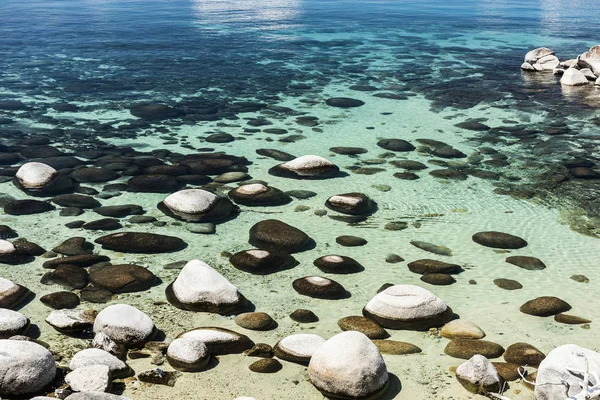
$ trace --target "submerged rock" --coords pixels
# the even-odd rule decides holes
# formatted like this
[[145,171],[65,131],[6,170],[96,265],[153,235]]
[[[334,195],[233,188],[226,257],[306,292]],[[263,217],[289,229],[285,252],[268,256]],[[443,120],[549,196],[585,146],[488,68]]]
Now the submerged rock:
[[315,313],[310,310],[302,309],[298,309],[296,310],[290,314],[290,318],[294,321],[300,323],[311,323],[318,322],[319,320],[318,316],[314,314]]
[[13,336],[18,335],[22,335],[26,332],[30,325],[29,319],[24,315],[18,312],[14,311],[8,309],[0,308],[0,339],[7,339]]
[[502,356],[505,350],[502,346],[496,343],[484,340],[464,339],[454,339],[448,343],[444,351],[447,354],[452,357],[463,359],[469,359],[475,355],[481,355],[487,358],[496,358]]
[[250,229],[249,236],[249,243],[257,247],[262,249],[292,253],[300,251],[306,247],[309,243],[310,239],[308,235],[300,230],[279,220],[269,219],[257,223]]
[[372,340],[382,354],[396,355],[400,355],[417,354],[422,352],[422,349],[417,346],[410,343],[392,340],[380,340],[376,339]]
[[362,333],[370,339],[384,339],[389,337],[389,335],[385,329],[376,323],[362,316],[348,316],[350,317],[345,317],[338,320],[338,326],[344,331],[357,331]]
[[523,256],[510,256],[506,258],[506,262],[527,270],[542,270],[546,268],[546,265],[542,261],[535,257]]
[[184,241],[177,237],[139,232],[121,232],[97,238],[95,242],[101,245],[105,249],[129,253],[145,253],[150,254],[174,252],[184,249],[187,245]]
[[456,264],[452,264],[441,261],[430,259],[420,259],[422,260],[417,260],[408,264],[409,271],[419,274],[426,274],[430,273],[441,274],[450,274],[459,273],[463,271],[462,267]]
[[348,274],[360,272],[364,270],[363,266],[351,257],[334,255],[326,255],[315,260],[315,261],[312,263],[322,271],[327,273],[342,274]]
[[172,367],[178,370],[188,372],[195,372],[203,370],[206,367],[210,360],[210,354],[206,345],[202,342],[193,338],[187,338],[184,337],[173,340],[168,348],[166,356],[169,363]]
[[324,179],[334,177],[339,174],[339,167],[322,157],[314,155],[306,155],[294,159],[283,164],[273,167],[268,171],[270,175],[299,179]]
[[169,216],[191,222],[214,222],[221,221],[228,218],[233,214],[238,212],[238,208],[227,198],[218,196],[213,193],[200,189],[185,189],[177,192],[167,197],[163,202],[159,204],[159,209]]
[[350,108],[359,107],[365,104],[363,101],[356,99],[349,98],[343,97],[333,97],[335,98],[330,98],[326,100],[326,104],[333,107],[346,108]]
[[506,233],[494,231],[489,231],[487,232],[481,232],[477,233],[472,237],[473,241],[481,245],[488,247],[504,249],[519,249],[527,246],[528,244],[525,240],[519,237]]
[[538,367],[540,363],[544,360],[545,356],[542,352],[533,346],[527,343],[519,342],[520,343],[515,343],[509,346],[504,354],[504,358],[506,362],[519,365],[530,365],[528,366]]
[[275,373],[279,371],[283,368],[282,364],[277,360],[272,358],[267,358],[256,361],[249,366],[250,371],[258,373]]
[[276,188],[257,183],[241,185],[237,188],[230,191],[228,195],[235,203],[248,206],[277,206],[290,203],[292,199],[289,195]]
[[184,338],[199,341],[205,344],[210,354],[215,355],[220,355],[241,353],[246,350],[251,349],[255,343],[246,336],[228,329],[212,327],[199,327],[180,334],[177,338]]
[[308,276],[310,277],[305,277],[294,280],[292,285],[295,291],[303,295],[315,298],[335,300],[346,298],[348,295],[343,286],[337,282],[326,278],[314,276]]
[[332,196],[326,201],[325,206],[330,209],[340,213],[351,215],[369,215],[376,211],[377,205],[373,200],[363,193],[351,192]]
[[148,289],[158,282],[158,278],[149,270],[140,266],[128,264],[122,265],[109,265],[101,268],[95,269],[89,274],[89,281],[96,287],[108,290],[114,293],[127,293],[131,292],[144,291]]
[[443,246],[421,241],[411,241],[410,243],[414,246],[418,248],[435,254],[447,256],[452,256],[452,250],[444,246]]
[[440,336],[450,339],[481,339],[486,336],[482,329],[473,323],[468,321],[457,319],[458,320],[453,320],[444,325],[440,331]]
[[388,373],[386,365],[378,349],[366,336],[359,332],[350,331],[338,334],[327,341],[315,351],[310,361],[308,371],[309,377],[314,386],[326,396],[344,399],[369,398],[376,398],[387,389]]

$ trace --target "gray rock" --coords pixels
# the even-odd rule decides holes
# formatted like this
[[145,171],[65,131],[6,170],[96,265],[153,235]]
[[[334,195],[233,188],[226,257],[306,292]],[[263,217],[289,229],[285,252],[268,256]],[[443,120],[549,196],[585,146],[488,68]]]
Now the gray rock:
[[51,353],[46,349],[37,343],[29,341],[13,340],[0,340],[0,396],[22,396],[40,391],[53,380],[56,374],[56,363]]
[[65,376],[65,382],[70,386],[73,391],[80,392],[105,392],[109,390],[111,383],[109,366],[103,365],[91,365],[93,366],[81,367],[71,372]]
[[459,382],[469,391],[476,394],[485,395],[488,393],[497,393],[500,391],[502,384],[502,379],[490,361],[485,357],[481,355],[474,355],[473,357],[459,366],[456,371],[456,376]]

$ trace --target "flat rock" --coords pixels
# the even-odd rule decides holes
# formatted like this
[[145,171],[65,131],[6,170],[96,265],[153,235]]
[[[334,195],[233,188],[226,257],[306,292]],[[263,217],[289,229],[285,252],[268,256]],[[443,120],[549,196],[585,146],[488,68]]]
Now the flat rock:
[[356,247],[363,246],[367,244],[367,240],[363,238],[355,236],[347,235],[341,235],[343,236],[338,236],[336,239],[336,243],[337,243],[345,247]]
[[250,371],[257,373],[275,373],[279,371],[283,368],[282,364],[277,360],[272,358],[267,358],[256,361],[249,366]]
[[392,340],[373,340],[373,342],[377,347],[382,354],[395,355],[404,355],[421,353],[422,349],[417,346],[410,343]]
[[360,272],[364,270],[364,267],[357,261],[350,257],[345,256],[333,255],[327,255],[319,258],[314,261],[313,264],[322,271],[326,273],[341,274],[348,274]]
[[188,245],[181,239],[176,237],[149,233],[137,232],[121,232],[97,238],[95,242],[101,245],[105,249],[129,253],[142,253],[151,254],[175,252],[184,249]]
[[77,310],[61,309],[52,311],[46,319],[46,322],[59,332],[68,334],[82,332],[91,329],[97,314],[94,310]]
[[45,305],[54,309],[71,309],[75,308],[80,304],[80,300],[76,293],[63,291],[61,292],[56,292],[45,295],[40,297],[40,301]]
[[237,315],[234,320],[237,325],[241,327],[246,329],[260,331],[264,331],[274,329],[277,325],[271,316],[266,313],[262,312],[250,312]]
[[89,280],[94,286],[111,291],[113,293],[125,293],[143,291],[147,290],[158,282],[158,278],[149,270],[140,266],[128,264],[122,265],[109,265],[101,268],[95,269],[89,274]]
[[302,309],[298,309],[296,310],[290,314],[290,318],[294,321],[300,323],[311,323],[318,322],[319,320],[318,316],[311,311],[311,310]]
[[443,246],[421,241],[411,241],[410,243],[414,246],[421,249],[435,254],[447,256],[452,256],[452,250],[444,246]]
[[155,326],[150,317],[136,308],[126,304],[114,304],[103,309],[97,316],[95,320],[93,329],[95,334],[101,332],[117,343],[130,347],[134,347],[142,344],[150,340],[155,333]]
[[75,237],[67,239],[53,249],[54,252],[67,256],[74,256],[86,254],[92,254],[93,249],[93,245],[91,243],[87,242],[85,238],[81,237]]
[[342,331],[357,331],[362,333],[366,336],[371,339],[384,339],[389,337],[388,332],[382,327],[376,323],[362,316],[348,316],[350,317],[345,317],[338,320],[338,325]]
[[523,285],[522,284],[515,280],[508,279],[502,278],[497,278],[499,279],[494,279],[494,284],[499,287],[506,290],[515,290],[522,289]]
[[412,272],[420,274],[432,273],[441,274],[450,274],[459,273],[463,271],[462,267],[460,265],[448,263],[442,261],[429,259],[421,259],[412,262],[408,264],[408,269]]
[[538,367],[545,357],[543,353],[532,345],[527,343],[519,342],[511,345],[507,348],[504,354],[504,358],[506,362],[515,364],[520,365],[528,365],[534,367]]
[[546,265],[542,261],[535,257],[523,256],[510,256],[506,258],[506,262],[527,270],[542,270],[546,268]]
[[572,315],[561,313],[554,315],[554,320],[557,322],[565,324],[573,324],[571,325],[580,324],[584,324],[591,323],[592,321],[588,319],[573,315]]
[[464,339],[454,339],[448,343],[444,351],[448,355],[452,357],[468,360],[475,355],[481,355],[487,358],[498,358],[505,352],[504,348],[500,345],[496,343],[484,340]]
[[292,267],[296,262],[294,258],[286,252],[276,251],[272,251],[257,249],[249,249],[234,254],[229,258],[229,262],[236,268],[240,270],[254,274],[258,274],[262,275],[277,272]]
[[130,373],[130,368],[125,363],[109,353],[101,349],[89,348],[80,351],[73,356],[69,364],[69,368],[74,371],[80,368],[84,368],[92,366],[96,366],[100,365],[108,367],[113,378],[122,378],[127,377]]

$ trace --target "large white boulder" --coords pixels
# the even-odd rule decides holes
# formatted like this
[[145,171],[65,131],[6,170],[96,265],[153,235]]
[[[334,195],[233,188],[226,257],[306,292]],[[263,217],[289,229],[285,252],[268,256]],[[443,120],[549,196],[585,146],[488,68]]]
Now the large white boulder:
[[106,307],[96,317],[93,328],[94,333],[103,333],[115,342],[123,344],[127,346],[137,346],[151,339],[155,332],[155,327],[151,319],[148,315],[134,307],[126,304],[117,304]]
[[319,348],[327,341],[320,336],[313,334],[294,334],[285,337],[278,342],[274,347],[274,353],[278,358],[289,361],[299,363],[308,363],[315,352]]
[[91,366],[78,368],[65,376],[65,382],[70,386],[73,391],[80,392],[105,392],[109,390],[111,382],[110,375],[110,370],[108,366],[104,365],[93,365]]
[[485,395],[488,393],[496,393],[500,392],[502,385],[502,380],[493,364],[485,357],[481,355],[475,355],[459,366],[456,371],[456,376],[460,383],[469,391],[476,394]]
[[315,387],[327,396],[350,399],[359,398],[375,397],[386,389],[388,381],[388,374],[386,365],[377,347],[362,333],[355,331],[347,331],[334,336],[317,349],[310,360],[308,372],[311,381]]
[[[563,399],[578,394],[581,390],[583,371],[595,372],[600,377],[600,353],[572,344],[568,344],[556,348],[550,352],[540,364],[537,373],[535,392],[535,396],[537,400],[550,400]],[[567,369],[574,370],[571,372]]]
[[0,340],[0,396],[22,396],[40,391],[54,379],[56,372],[56,363],[51,353],[42,346],[34,342],[29,341],[11,340]]
[[573,86],[577,86],[584,85],[588,84],[588,80],[584,74],[578,69],[572,67],[566,70],[563,75],[560,81],[561,85]]
[[204,342],[198,340],[191,337],[183,337],[173,340],[168,348],[166,356],[169,363],[173,368],[188,372],[193,372],[202,370],[208,363],[210,359],[210,354],[207,347]]
[[16,178],[23,187],[27,189],[39,189],[49,184],[57,174],[57,170],[46,164],[38,162],[29,162],[22,165],[16,173]]
[[223,314],[233,312],[241,309],[245,306],[246,300],[239,292],[236,287],[217,271],[205,263],[199,260],[192,260],[185,265],[174,282],[167,290],[167,298],[171,303],[180,308],[195,311],[201,311],[223,313]]
[[542,57],[534,64],[534,68],[537,70],[544,71],[551,71],[555,68],[559,66],[560,62],[558,58],[556,56],[552,55],[548,55],[543,57]]
[[29,319],[24,315],[18,312],[3,308],[0,308],[0,339],[6,339],[12,336],[17,335],[24,334],[29,326]]
[[363,315],[375,321],[386,328],[395,329],[422,330],[441,326],[452,319],[454,313],[442,300],[427,290],[418,286],[410,285],[394,285],[377,294],[363,309]]
[[125,363],[109,353],[103,350],[94,348],[88,348],[80,351],[73,356],[69,365],[69,368],[74,371],[80,368],[84,368],[101,365],[109,368],[110,375],[115,378],[127,376],[130,370],[128,366]]

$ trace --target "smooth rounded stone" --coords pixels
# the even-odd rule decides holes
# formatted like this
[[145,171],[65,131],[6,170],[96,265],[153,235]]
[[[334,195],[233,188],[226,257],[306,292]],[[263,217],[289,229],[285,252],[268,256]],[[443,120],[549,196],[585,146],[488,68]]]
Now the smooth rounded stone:
[[41,391],[46,385],[50,384],[55,377],[56,373],[56,363],[51,353],[44,347],[32,341],[12,340],[0,340],[0,375],[2,378],[0,381],[0,396],[17,396],[22,397],[26,395]]
[[336,239],[336,243],[340,244],[341,246],[348,247],[354,247],[363,246],[367,244],[367,240],[363,238],[355,236],[349,235],[341,235],[343,236],[338,236]]
[[50,325],[59,332],[69,334],[82,332],[91,329],[97,314],[95,310],[79,310],[59,309],[51,312],[45,320]]
[[275,356],[283,360],[303,364],[307,364],[310,360],[316,350],[326,342],[326,340],[320,336],[313,334],[292,334],[281,339],[273,348]]
[[31,296],[31,292],[26,287],[22,286],[4,278],[0,277],[0,308],[11,309],[18,306],[26,300]]
[[246,307],[247,301],[237,288],[218,272],[207,264],[199,260],[192,260],[186,264],[172,284],[167,287],[166,292],[167,300],[176,307],[185,310],[196,311],[213,312],[223,314],[234,314],[242,310]]
[[214,223],[208,222],[206,223],[190,223],[186,224],[186,230],[187,230],[192,233],[199,234],[214,234],[216,231],[216,227]]
[[527,270],[542,270],[546,268],[546,265],[542,261],[535,257],[523,256],[510,256],[506,258],[506,262]]
[[84,195],[78,194],[62,194],[52,198],[51,201],[60,206],[65,207],[76,207],[84,209],[90,209],[102,206],[97,200],[92,197]]
[[525,365],[536,367],[541,363],[546,356],[539,350],[533,346],[527,343],[522,342],[518,342],[511,345],[507,348],[504,354],[504,358],[506,362],[524,366]]
[[339,167],[322,157],[314,155],[306,155],[294,159],[285,163],[276,166],[269,169],[268,173],[272,175],[277,176],[298,179],[323,179],[335,177],[339,174]]
[[391,264],[403,262],[405,260],[400,256],[396,254],[392,253],[386,256],[385,261],[388,263],[393,263]]
[[69,364],[69,368],[74,371],[80,368],[84,368],[92,366],[101,365],[108,367],[113,378],[122,378],[127,377],[130,373],[130,368],[122,361],[113,355],[102,349],[90,348],[77,352],[72,358]]
[[221,174],[214,178],[214,182],[220,183],[224,184],[237,182],[244,181],[251,179],[250,175],[244,172],[233,171],[235,172],[228,172]]
[[123,227],[118,220],[110,218],[106,218],[97,220],[89,222],[82,225],[82,229],[97,231],[97,230],[104,231],[109,231],[121,229]]
[[344,155],[356,155],[363,154],[368,152],[368,150],[360,147],[331,147],[329,150],[337,154]]
[[31,257],[19,251],[14,244],[5,240],[0,239],[0,263],[7,264],[13,264],[17,263],[27,262]]
[[89,167],[78,169],[71,173],[70,176],[76,181],[82,183],[101,183],[111,181],[119,178],[119,174],[112,170],[103,168]]
[[378,397],[386,390],[388,382],[388,371],[384,360],[378,348],[361,332],[349,331],[336,335],[328,340],[314,352],[309,364],[308,370],[309,378],[314,386],[327,397],[333,397],[343,399],[369,398],[373,399]]
[[566,69],[561,78],[560,83],[567,86],[575,86],[588,85],[589,81],[585,74],[576,68],[573,67]]
[[453,311],[440,299],[427,290],[418,286],[410,285],[394,285],[378,293],[363,309],[364,316],[375,321],[385,328],[395,329],[422,330],[441,326],[452,319]]
[[390,222],[385,225],[384,228],[385,230],[394,231],[398,231],[403,230],[408,228],[408,223],[403,221],[393,221],[395,222]]
[[318,193],[312,191],[306,190],[290,190],[292,191],[283,192],[286,194],[294,198],[303,200],[311,198],[316,196],[317,194]]
[[397,152],[408,152],[413,151],[417,148],[406,140],[400,139],[383,139],[377,142],[377,144],[380,147],[386,150]]
[[234,331],[222,328],[212,327],[199,327],[183,333],[176,338],[185,338],[204,343],[208,349],[209,353],[213,355],[221,355],[242,353],[246,350],[250,349],[254,346],[254,342],[247,337]]
[[487,358],[496,358],[501,357],[505,350],[502,346],[496,343],[484,340],[464,339],[454,339],[448,343],[444,351],[448,355],[452,357],[468,360],[475,355],[479,354]]
[[109,262],[110,258],[106,256],[91,254],[83,254],[79,255],[63,257],[58,257],[47,261],[43,263],[43,268],[50,269],[56,268],[60,265],[64,265],[68,264],[80,267],[88,267],[92,265],[104,262]]
[[81,220],[75,220],[77,221],[72,221],[68,223],[65,224],[65,228],[66,227],[70,229],[78,229],[82,227],[85,223],[85,221]]
[[310,310],[304,309],[297,309],[290,314],[290,318],[294,321],[300,323],[311,323],[318,322],[319,320],[318,316],[314,314],[315,313]]
[[566,344],[553,349],[541,363],[537,371],[536,383],[534,392],[536,400],[547,400],[564,399],[568,396],[572,398],[577,395],[582,391],[583,381],[583,373],[574,373],[569,370],[586,371],[596,371],[600,370],[600,353],[572,344]]
[[104,365],[92,365],[94,366],[81,367],[69,373],[65,377],[65,382],[70,386],[73,391],[80,392],[105,392],[110,388],[111,384],[110,370],[108,366]]
[[485,396],[489,393],[499,393],[502,387],[503,381],[493,364],[485,357],[481,355],[475,355],[459,366],[456,371],[456,376],[458,380],[469,392]]
[[565,324],[573,324],[571,325],[580,324],[584,324],[591,323],[592,321],[588,319],[572,315],[561,313],[554,315],[554,320],[557,322]]
[[137,224],[145,224],[155,222],[157,221],[157,218],[151,216],[141,215],[135,215],[128,219],[129,224],[130,223]]
[[81,303],[78,295],[72,292],[62,291],[48,294],[41,297],[40,300],[43,304],[51,308],[56,309],[74,309]]
[[518,281],[509,279],[499,278],[493,281],[495,285],[503,289],[508,290],[516,290],[521,289],[524,287]]
[[248,206],[277,206],[290,203],[293,199],[289,195],[276,188],[264,185],[260,183],[253,183],[240,186],[230,191],[228,195],[235,203]]
[[459,170],[451,169],[437,169],[439,170],[434,170],[429,172],[429,175],[439,178],[444,179],[465,180],[469,177],[468,176],[465,172]]
[[530,51],[526,53],[525,57],[524,58],[524,62],[528,63],[533,65],[534,64],[540,59],[544,57],[556,55],[554,51],[548,48],[544,47],[540,47]]
[[228,218],[239,210],[228,198],[218,196],[208,191],[200,189],[185,189],[172,194],[159,204],[159,209],[169,216],[174,218],[192,222],[217,222]]
[[24,315],[18,312],[14,311],[8,309],[0,308],[0,339],[7,339],[13,336],[18,335],[24,335],[29,327],[30,323],[29,319]]
[[290,161],[296,158],[296,157],[288,153],[279,150],[273,149],[257,149],[256,152],[259,155],[267,157],[274,159],[278,161],[284,161],[282,162]]
[[155,333],[156,329],[150,317],[136,308],[126,304],[115,304],[105,308],[98,314],[94,323],[94,333],[102,332],[116,343],[120,343],[130,347],[138,346],[150,340]]
[[410,343],[392,340],[383,340],[375,339],[371,341],[377,346],[381,354],[396,355],[404,355],[421,353],[422,349]]
[[88,280],[96,287],[108,290],[114,293],[127,293],[147,290],[158,282],[158,278],[148,269],[140,266],[127,264],[121,265],[110,265],[90,271]]
[[335,97],[327,99],[325,103],[330,106],[334,107],[345,108],[350,108],[359,107],[365,104],[363,101],[356,99],[344,97]]
[[463,271],[462,267],[460,265],[448,263],[441,261],[430,259],[421,259],[412,262],[408,264],[408,267],[411,272],[419,274],[452,274],[459,273]]
[[77,392],[79,393],[74,393],[68,396],[65,400],[123,400],[130,400],[129,398],[109,393],[91,392]]
[[38,162],[29,162],[22,165],[17,171],[15,176],[23,187],[27,189],[40,189],[49,184],[57,175],[57,171],[49,165]]
[[176,237],[142,232],[120,232],[98,238],[94,242],[99,244],[105,249],[127,253],[140,253],[151,254],[177,252],[187,247],[187,244],[181,239]]
[[248,367],[252,372],[259,373],[275,373],[279,371],[283,368],[282,364],[277,360],[272,358],[266,358],[254,362]]
[[169,345],[166,355],[167,360],[171,366],[175,369],[186,372],[197,372],[203,370],[208,364],[210,360],[210,354],[206,345],[201,341],[191,338],[184,337],[173,340]]
[[496,369],[499,375],[506,381],[516,381],[522,379],[519,373],[519,369],[523,367],[519,365],[503,362],[492,362],[492,364]]
[[519,249],[527,246],[528,244],[525,240],[519,237],[506,233],[494,231],[488,231],[486,232],[480,232],[473,235],[472,240],[477,243],[484,246],[493,248],[506,249]]
[[363,193],[351,192],[353,193],[346,193],[329,197],[325,204],[326,207],[337,212],[350,215],[364,215],[371,214],[376,211],[377,205],[373,200]]
[[315,298],[335,300],[340,299],[347,298],[348,294],[342,285],[337,282],[326,278],[314,276],[310,276],[297,279],[293,281],[292,285],[295,291],[302,295],[303,295]]
[[60,264],[55,270],[48,273],[42,279],[43,283],[47,282],[54,283],[69,289],[81,289],[88,285],[88,273],[84,268],[70,264]]
[[348,316],[350,317],[345,317],[338,320],[338,325],[342,331],[357,331],[362,333],[370,339],[384,339],[390,336],[386,330],[382,327],[376,323],[362,316]]
[[47,202],[38,200],[12,200],[5,204],[4,208],[4,212],[9,215],[13,215],[17,216],[24,215],[29,215],[43,213],[54,210],[55,208],[53,205]]
[[431,155],[442,158],[452,159],[461,158],[465,158],[468,156],[467,155],[460,151],[451,147],[437,147],[439,148],[434,148],[431,153]]
[[406,180],[416,180],[420,178],[418,175],[412,172],[398,172],[393,174],[394,177],[399,179]]
[[94,303],[107,303],[112,300],[113,293],[107,290],[102,289],[93,287],[89,287],[84,289],[80,292],[80,296],[82,300]]
[[327,255],[319,258],[314,261],[313,264],[322,271],[327,273],[342,274],[348,274],[360,272],[364,270],[363,266],[351,257],[335,255]]
[[577,282],[582,283],[589,283],[589,279],[587,276],[578,274],[577,275],[573,275],[569,278]]
[[107,206],[97,207],[92,210],[98,214],[108,217],[117,218],[122,218],[133,215],[142,215],[145,211],[141,206],[133,204],[126,204],[122,205]]
[[260,331],[264,331],[274,329],[277,325],[271,316],[266,313],[262,312],[250,312],[237,315],[234,320],[237,325],[241,327],[246,329]]
[[442,327],[440,331],[440,336],[450,339],[483,339],[486,335],[483,330],[473,323],[469,321],[465,321],[460,319],[456,319],[449,322]]
[[158,121],[167,119],[178,118],[184,116],[185,112],[164,104],[154,103],[146,103],[142,104],[138,104],[131,107],[130,111],[132,115],[138,118],[149,121]]
[[456,279],[451,276],[452,275],[437,273],[424,273],[420,278],[421,281],[432,285],[441,286],[451,285],[456,283]]
[[388,163],[398,168],[402,168],[409,171],[417,171],[427,169],[428,167],[424,164],[420,162],[412,160],[393,160]]
[[81,237],[74,237],[66,240],[57,246],[53,248],[53,252],[64,255],[69,256],[74,256],[86,254],[92,254],[93,249],[93,245],[91,243],[87,242],[85,238]]
[[591,168],[577,167],[578,168],[573,168],[569,170],[570,175],[574,178],[577,179],[598,179],[600,178],[600,174]]
[[0,239],[2,240],[6,240],[6,239],[18,237],[18,236],[17,232],[10,227],[6,225],[0,225]]
[[225,133],[216,133],[218,134],[213,134],[206,137],[205,141],[209,143],[227,143],[235,141],[235,137],[229,134]]
[[560,313],[568,312],[572,307],[566,302],[559,298],[551,296],[543,296],[531,300],[525,303],[520,307],[520,311],[526,314],[543,317],[551,316]]
[[171,193],[181,188],[183,185],[176,177],[162,174],[146,174],[134,176],[127,181],[127,192],[146,193]]
[[290,255],[284,252],[262,250],[260,249],[251,249],[236,253],[229,258],[229,262],[236,268],[243,271],[255,274],[267,274],[280,271],[294,265],[295,259]]
[[281,221],[273,219],[258,222],[252,226],[249,232],[249,243],[258,248],[273,251],[280,251],[288,253],[294,253],[302,250],[308,245],[311,240],[307,234],[296,228]]
[[412,241],[409,243],[418,248],[435,254],[447,256],[452,256],[452,250],[444,246],[443,246],[421,241]]
[[273,357],[273,349],[270,345],[263,343],[256,343],[251,349],[244,351],[244,353],[243,354],[250,357],[254,357],[269,358]]

